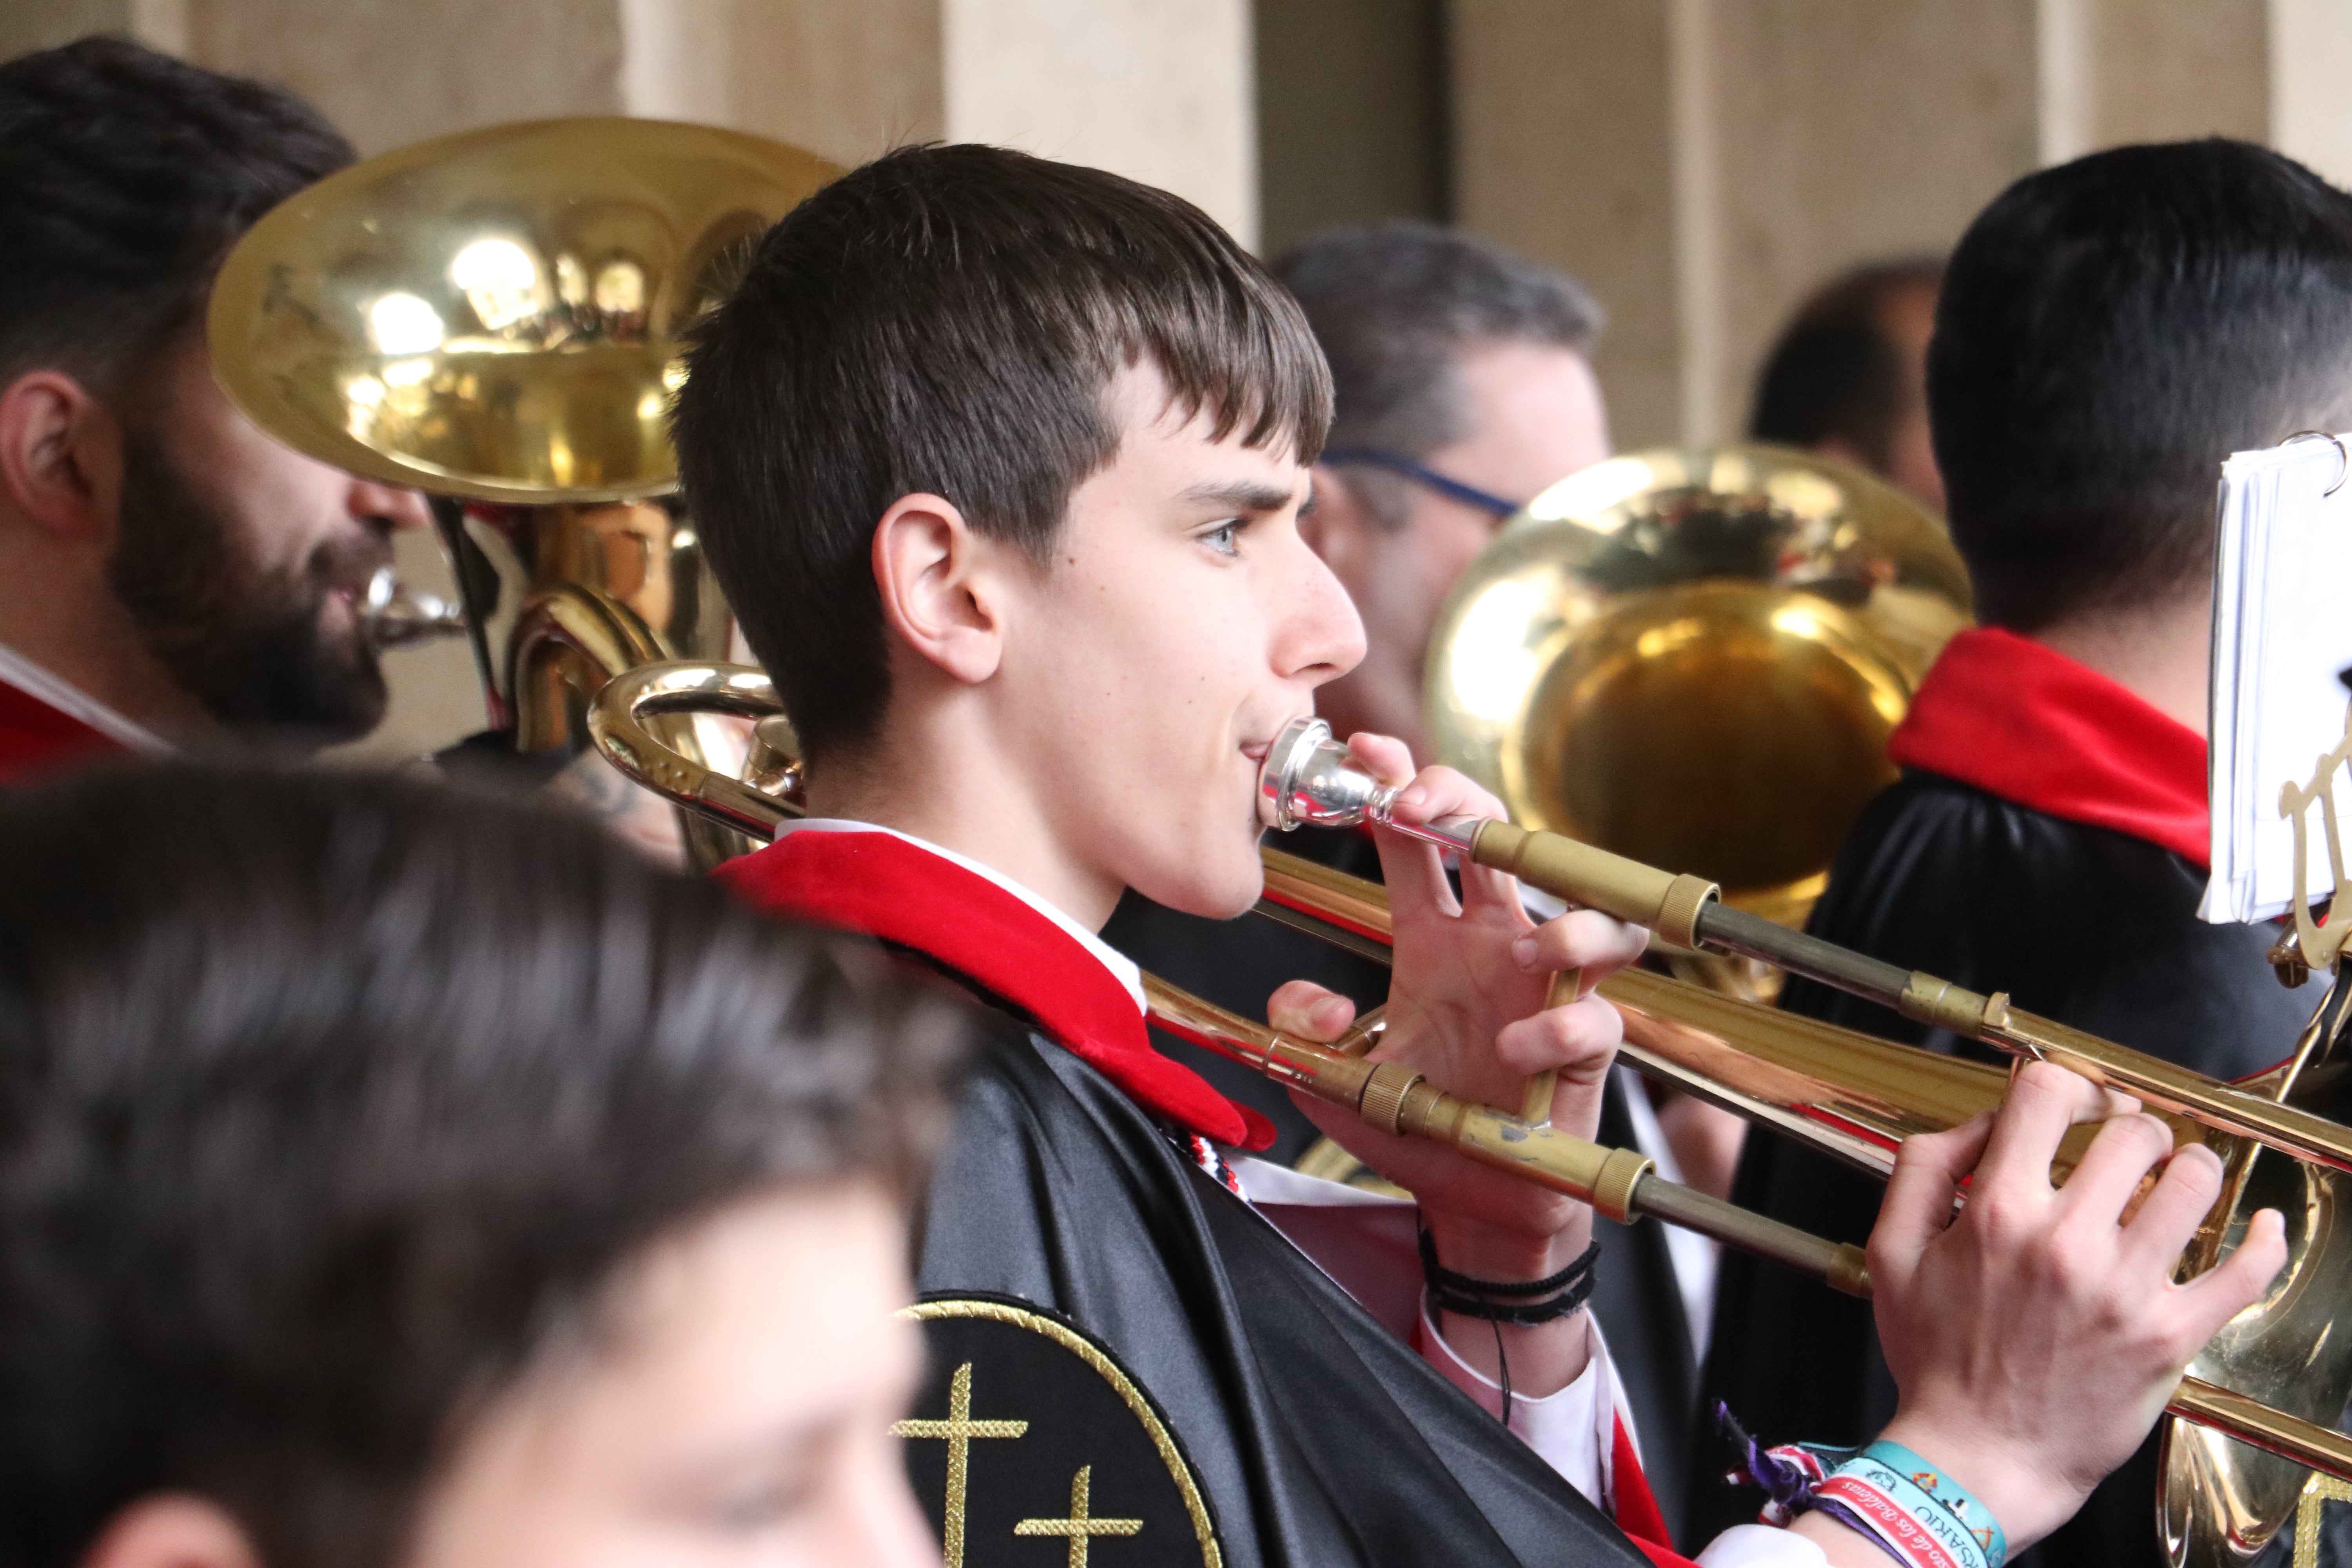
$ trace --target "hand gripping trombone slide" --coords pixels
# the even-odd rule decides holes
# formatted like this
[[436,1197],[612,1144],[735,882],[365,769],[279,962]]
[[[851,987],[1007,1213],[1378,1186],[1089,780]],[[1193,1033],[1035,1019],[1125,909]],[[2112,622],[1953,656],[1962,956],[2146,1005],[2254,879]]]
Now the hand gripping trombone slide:
[[[1349,757],[1320,721],[1298,721],[1270,749],[1261,778],[1260,814],[1270,826],[1375,821],[1441,845],[1576,903],[1656,930],[1668,940],[1759,957],[2034,1058],[2050,1059],[2219,1131],[2352,1171],[2347,1130],[1923,976],[1916,976],[1725,908],[1709,884],[1664,873],[1561,837],[1480,818],[1407,827],[1390,819],[1395,795]],[[1659,975],[1628,970],[1600,988],[1627,1018],[1627,1057],[1638,1066],[1883,1175],[1904,1134],[1952,1125],[2000,1102],[2000,1072],[1784,1015]],[[1648,1158],[1445,1093],[1402,1067],[1365,1059],[1370,1036],[1361,1026],[1336,1047],[1297,1040],[1147,976],[1147,1003],[1155,1025],[1391,1131],[1448,1143],[1468,1157],[1583,1201],[1615,1220],[1652,1216],[1780,1262],[1858,1297],[1870,1293],[1861,1248],[1823,1239],[1657,1176]],[[722,825],[760,836],[800,813],[780,703],[765,673],[746,667],[677,662],[643,666],[612,680],[591,705],[588,728],[605,758],[631,779]],[[1391,928],[1385,889],[1266,849],[1267,889],[1258,911],[1384,961]],[[2192,1376],[2172,1396],[2174,1415],[2352,1483],[2352,1436]],[[713,710],[761,721],[744,780],[711,771],[656,737],[664,717]],[[1771,1085],[1771,1092],[1726,1091],[1726,1068],[1745,1065],[1748,1086]],[[1760,1062],[1746,1049],[1759,1037],[1775,1041],[1776,1055]]]

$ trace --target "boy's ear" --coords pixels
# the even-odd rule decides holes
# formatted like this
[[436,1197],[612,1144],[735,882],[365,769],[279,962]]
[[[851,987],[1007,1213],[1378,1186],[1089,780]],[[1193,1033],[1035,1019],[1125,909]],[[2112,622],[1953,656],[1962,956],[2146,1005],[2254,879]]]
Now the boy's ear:
[[993,677],[1003,656],[1003,608],[993,574],[1003,549],[976,533],[953,504],[936,495],[919,493],[902,497],[884,513],[872,536],[872,567],[887,626],[910,649],[960,682],[976,684]]
[[0,387],[0,493],[9,509],[62,542],[87,542],[110,546],[120,500],[122,458],[121,426],[104,405],[75,378],[58,371],[36,369]]
[[80,1561],[78,1568],[265,1568],[262,1560],[245,1531],[226,1510],[205,1499],[183,1492],[148,1496],[128,1506],[111,1519]]

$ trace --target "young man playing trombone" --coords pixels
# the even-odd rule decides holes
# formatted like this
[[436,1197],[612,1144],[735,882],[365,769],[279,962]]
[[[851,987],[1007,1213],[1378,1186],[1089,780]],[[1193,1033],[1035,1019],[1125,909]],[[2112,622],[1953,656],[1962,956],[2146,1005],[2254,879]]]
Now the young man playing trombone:
[[[1610,1513],[1670,1562],[1583,1299],[1595,1263],[1585,1206],[1316,1108],[1312,1115],[1419,1202],[1390,1205],[1225,1157],[1257,1135],[1249,1117],[1147,1046],[1136,973],[1093,934],[1128,887],[1182,910],[1236,916],[1259,892],[1254,788],[1265,748],[1363,648],[1354,611],[1296,528],[1330,410],[1328,375],[1297,307],[1210,220],[1177,199],[1108,175],[982,147],[897,153],[839,181],[775,227],[693,353],[677,422],[686,486],[730,598],[790,707],[808,760],[809,819],[729,873],[759,905],[877,935],[994,1002],[1008,1026],[972,1081],[925,1217],[918,1280],[936,1314],[1046,1325],[1130,1397],[1192,1512],[1151,1512],[1134,1473],[1096,1469],[1052,1392],[981,1351],[956,1351],[937,1401],[905,1426],[952,1563],[1035,1562],[1040,1534],[1113,1551],[1245,1563],[1640,1562]],[[1888,1436],[1974,1494],[1975,1565],[2049,1531],[2148,1427],[2187,1358],[2274,1272],[2284,1255],[2274,1216],[2221,1270],[2179,1288],[2168,1270],[2219,1186],[2219,1165],[2197,1151],[2174,1159],[2128,1226],[2122,1206],[2170,1142],[2148,1118],[2116,1118],[2062,1194],[2048,1185],[2050,1155],[2089,1093],[2063,1073],[2030,1069],[2001,1121],[1913,1142],[1897,1173],[1871,1259],[1906,1397]],[[1433,849],[1382,836],[1398,948],[1381,1056],[1465,1099],[1517,1106],[1530,1074],[1557,1069],[1554,1123],[1589,1135],[1620,1024],[1600,999],[1544,1006],[1554,972],[1608,973],[1639,952],[1643,934],[1585,910],[1532,927],[1507,878],[1465,867],[1458,901]],[[1891,1550],[1857,1513],[1811,1510],[1787,1529],[1728,1531],[1705,1563],[1881,1563]],[[1501,810],[1465,779],[1361,735],[1357,755],[1399,784],[1405,822]],[[1329,1041],[1350,1023],[1346,1003],[1296,984],[1270,1002],[1279,1027]],[[1957,1182],[1975,1169],[1968,1212],[1946,1229]]]

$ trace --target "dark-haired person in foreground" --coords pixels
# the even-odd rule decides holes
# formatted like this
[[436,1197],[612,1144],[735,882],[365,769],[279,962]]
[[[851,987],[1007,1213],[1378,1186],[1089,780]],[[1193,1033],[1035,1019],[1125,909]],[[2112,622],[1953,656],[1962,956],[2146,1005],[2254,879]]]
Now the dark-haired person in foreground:
[[1926,398],[1926,358],[1944,264],[1936,258],[1918,258],[1874,263],[1851,269],[1825,283],[1801,304],[1768,353],[1759,375],[1748,428],[1751,438],[1804,449],[1874,472],[1939,514],[1948,503],[1931,441]]
[[234,243],[270,207],[354,158],[350,143],[311,107],[282,89],[209,72],[119,39],[93,38],[2,63],[0,69],[0,785],[96,755],[254,742],[303,750],[366,734],[383,717],[387,691],[359,614],[371,576],[391,561],[391,531],[426,521],[421,497],[340,472],[280,445],[236,412],[212,375],[203,317],[214,274]]
[[[2227,455],[2352,422],[2352,198],[2273,152],[2220,140],[2113,150],[2027,177],[1999,197],[1968,229],[1947,270],[1927,367],[1930,410],[1955,542],[1970,570],[1980,626],[1952,640],[1889,745],[1904,776],[1867,807],[1843,848],[1809,929],[1834,942],[1984,992],[2007,991],[2020,1006],[2222,1079],[2259,1070],[2288,1056],[2318,992],[2283,990],[2264,959],[2268,932],[2197,920],[2208,857],[2206,721],[2215,489]],[[1896,1390],[1873,1337],[1869,1310],[1742,1259],[1727,1259],[1718,1300],[1710,1391],[1762,1429],[1859,1441],[1896,1408]],[[1734,1197],[1811,1230],[1858,1240],[1877,1211],[1877,1188],[1831,1160],[1761,1134],[1750,1140]],[[2150,1568],[2158,1563],[2152,1442],[2034,1562]],[[1783,999],[1790,1010],[1946,1051],[1976,1048],[1824,987],[1792,980]],[[1719,1490],[1710,1518],[1732,1518],[1744,1501]]]
[[915,1329],[892,1318],[906,1295],[903,1208],[933,1142],[938,1074],[961,1031],[961,1012],[885,973],[887,960],[745,914],[716,887],[651,869],[583,822],[363,778],[216,773],[101,770],[0,803],[0,1563],[15,1568],[715,1568],[754,1562],[807,1568],[914,1568],[935,1561],[888,1433],[920,1370]]
[[[1090,1481],[1076,1407],[1043,1400],[1012,1364],[976,1356],[909,1439],[936,1480],[920,1489],[959,1565],[1034,1563],[1038,1532],[1118,1531],[1192,1562],[1199,1531],[1233,1564],[1673,1563],[1588,1315],[1590,1209],[1318,1106],[1316,1121],[1420,1201],[1397,1204],[1237,1157],[1268,1130],[1147,1044],[1138,973],[1095,934],[1129,887],[1179,910],[1233,917],[1258,895],[1255,778],[1268,742],[1362,652],[1354,611],[1297,525],[1331,409],[1327,370],[1294,301],[1197,208],[1129,181],[996,149],[953,145],[897,153],[837,180],[773,227],[693,350],[676,422],[684,478],[730,603],[782,691],[807,753],[809,818],[724,874],[761,907],[877,935],[961,978],[1015,1024],[977,1071],[928,1200],[917,1285],[961,1311],[1049,1315],[1091,1342],[1166,1425],[1160,1455],[1196,1503],[1159,1509]],[[2084,1086],[2043,1068],[2025,1074],[2004,1118],[1909,1146],[1874,1247],[1878,1304],[1906,1385],[1889,1438],[1931,1459],[2021,1542],[2044,1535],[2140,1437],[2185,1358],[2274,1272],[2284,1255],[2273,1215],[2218,1274],[2176,1288],[2168,1269],[2219,1185],[2219,1164],[2198,1149],[2172,1157],[2147,1206],[2121,1226],[2121,1204],[2169,1143],[2153,1119],[2122,1116],[2098,1134],[2091,1174],[2052,1193],[2047,1164]],[[1458,903],[1434,851],[1384,833],[1380,844],[1399,941],[1380,1058],[1482,1102],[1520,1104],[1531,1072],[1559,1069],[1551,1120],[1590,1136],[1621,1022],[1599,997],[1545,1009],[1552,972],[1622,966],[1641,938],[1590,910],[1532,925],[1509,879],[1465,868]],[[1883,1563],[1860,1529],[1807,1510],[1787,1531],[1749,1526],[1709,1546],[1710,1565]],[[1395,740],[1358,735],[1359,756],[1399,785],[1407,821],[1497,806],[1455,773],[1414,769]],[[1268,1010],[1285,1029],[1329,1040],[1353,1015],[1345,1000],[1295,984]],[[1972,1203],[1947,1229],[1957,1181],[1975,1166]]]

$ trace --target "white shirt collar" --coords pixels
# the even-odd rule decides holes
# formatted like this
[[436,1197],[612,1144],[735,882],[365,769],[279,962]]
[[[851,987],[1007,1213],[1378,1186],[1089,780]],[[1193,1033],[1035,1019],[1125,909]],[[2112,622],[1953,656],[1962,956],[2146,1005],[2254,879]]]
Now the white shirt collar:
[[794,831],[841,832],[877,832],[889,835],[966,869],[1013,895],[1076,941],[1126,988],[1140,1012],[1146,1007],[1139,966],[1033,890],[991,868],[949,848],[887,826],[846,819],[806,818],[780,824],[775,833],[778,839]]
[[133,751],[152,755],[169,755],[176,749],[153,732],[79,689],[6,646],[0,643],[0,680],[73,718]]

